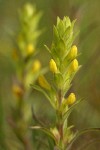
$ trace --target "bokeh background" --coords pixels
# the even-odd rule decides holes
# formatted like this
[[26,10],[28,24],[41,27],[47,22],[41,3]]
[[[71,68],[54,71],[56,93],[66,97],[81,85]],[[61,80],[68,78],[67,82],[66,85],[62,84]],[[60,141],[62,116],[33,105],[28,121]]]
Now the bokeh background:
[[[56,21],[57,16],[62,17],[68,15],[72,20],[77,18],[76,26],[76,30],[81,30],[75,42],[77,44],[79,52],[80,52],[79,61],[82,67],[76,76],[73,85],[72,90],[76,92],[78,97],[86,99],[87,100],[77,107],[71,115],[69,122],[75,124],[76,128],[80,130],[81,129],[92,127],[100,127],[100,0],[41,0],[29,0],[31,1],[25,0],[0,0],[0,150],[6,149],[7,150],[18,150],[17,143],[20,141],[12,142],[13,133],[11,131],[11,127],[9,130],[7,119],[9,115],[10,109],[10,104],[11,100],[13,101],[12,91],[11,88],[12,76],[14,72],[13,62],[11,59],[11,55],[13,47],[13,41],[11,37],[10,37],[8,33],[11,32],[17,33],[19,29],[18,14],[18,9],[22,7],[26,2],[30,2],[36,6],[37,10],[42,12],[43,14],[39,24],[39,29],[43,29],[44,31],[39,38],[37,42],[37,46],[40,51],[38,55],[38,59],[43,63],[43,67],[48,65],[50,57],[49,54],[44,47],[44,43],[50,47],[52,39],[52,28]],[[49,118],[49,116],[52,121],[52,115],[53,117],[51,106],[49,109],[49,105],[41,94],[39,97],[36,92],[31,98],[33,103],[36,107],[36,111],[39,115],[40,112],[42,118]],[[84,149],[99,150],[100,148],[100,143],[96,143],[90,147]],[[96,133],[90,136],[96,137],[99,136],[100,138],[100,133]],[[80,150],[76,145],[76,149]],[[23,149],[21,146],[19,149]],[[86,141],[89,138],[87,137]],[[82,141],[82,139],[79,140]],[[41,106],[42,103],[42,108]]]

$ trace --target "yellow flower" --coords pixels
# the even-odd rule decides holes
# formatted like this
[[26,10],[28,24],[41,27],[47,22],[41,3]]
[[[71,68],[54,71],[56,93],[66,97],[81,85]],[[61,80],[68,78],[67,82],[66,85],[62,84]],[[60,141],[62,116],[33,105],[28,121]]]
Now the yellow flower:
[[51,88],[50,84],[49,84],[46,79],[42,74],[40,77],[39,75],[38,81],[39,85],[45,89],[50,90]]
[[77,55],[77,49],[76,45],[73,45],[68,55],[68,59],[74,59]]
[[31,55],[34,51],[35,50],[33,44],[29,43],[31,44],[28,44],[26,48],[27,54],[27,55]]
[[39,71],[41,67],[41,64],[39,60],[35,60],[33,63],[32,67],[32,71],[35,72]]
[[70,105],[71,105],[76,101],[76,97],[74,93],[72,93],[68,96],[67,100],[67,104]]
[[14,94],[18,97],[21,97],[23,93],[23,91],[21,87],[17,85],[13,85],[12,89]]
[[69,73],[73,73],[73,72],[77,71],[78,67],[78,63],[77,59],[74,59],[71,63],[70,67],[69,68]]
[[52,59],[51,59],[49,64],[50,68],[50,71],[54,73],[57,73],[57,67],[55,61]]

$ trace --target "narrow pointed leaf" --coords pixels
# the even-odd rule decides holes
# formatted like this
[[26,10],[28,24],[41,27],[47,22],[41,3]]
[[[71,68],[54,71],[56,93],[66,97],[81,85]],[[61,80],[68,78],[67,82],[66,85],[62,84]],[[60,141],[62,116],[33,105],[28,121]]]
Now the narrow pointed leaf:
[[43,131],[43,132],[52,138],[55,142],[56,144],[56,139],[54,135],[53,135],[51,131],[50,133],[50,130],[46,128],[39,126],[31,126],[30,129],[39,130]]
[[32,85],[33,89],[34,89],[42,93],[47,99],[48,101],[49,99],[49,101],[54,108],[55,108],[55,104],[47,93],[40,87],[36,85]]
[[75,102],[77,103],[75,103],[69,108],[67,112],[65,112],[63,118],[64,116],[64,120],[68,118],[70,114],[76,106],[82,102],[84,100],[82,99],[77,101]]
[[50,54],[51,52],[47,45],[44,45],[44,46],[47,50]]
[[78,131],[75,137],[70,143],[66,150],[71,150],[71,148],[74,142],[81,136],[89,132],[98,132],[99,131],[100,133],[100,128],[91,128],[87,129],[84,129],[80,131]]

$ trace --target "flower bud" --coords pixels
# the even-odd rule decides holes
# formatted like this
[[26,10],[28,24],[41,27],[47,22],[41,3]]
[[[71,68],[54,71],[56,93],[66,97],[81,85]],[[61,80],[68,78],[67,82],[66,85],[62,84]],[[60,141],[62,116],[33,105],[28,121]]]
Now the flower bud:
[[73,59],[77,56],[77,48],[75,44],[74,47],[73,45],[68,55],[68,58],[72,60]]
[[51,88],[50,84],[49,84],[46,79],[42,74],[40,77],[39,75],[38,81],[39,85],[45,89],[50,90]]
[[72,93],[68,96],[67,100],[67,104],[70,105],[71,105],[76,101],[76,97],[74,93]]
[[34,51],[33,43],[32,45],[31,43],[27,45],[26,49],[27,55],[31,55]]
[[78,63],[77,59],[74,59],[71,63],[70,67],[69,68],[69,73],[73,73],[73,72],[77,71],[78,67]]
[[14,94],[18,97],[21,97],[23,95],[23,91],[21,87],[17,85],[13,85],[12,89]]
[[54,128],[50,128],[51,133],[52,132],[58,142],[60,139],[60,135],[58,130],[55,126]]
[[50,71],[53,73],[57,73],[57,67],[55,61],[52,59],[51,58],[49,65],[50,63]]
[[41,65],[40,61],[36,60],[33,62],[32,69],[32,71],[35,72],[39,71],[41,67]]

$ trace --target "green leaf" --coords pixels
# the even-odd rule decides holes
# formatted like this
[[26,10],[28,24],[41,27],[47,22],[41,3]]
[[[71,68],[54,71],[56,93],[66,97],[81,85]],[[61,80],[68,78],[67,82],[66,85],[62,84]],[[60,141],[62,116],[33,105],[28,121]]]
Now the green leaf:
[[56,60],[58,60],[59,56],[57,52],[56,51],[56,47],[54,43],[52,43],[51,50],[52,57]]
[[71,22],[69,18],[70,17],[65,16],[67,17],[62,18],[64,19],[62,21],[58,16],[57,21],[57,29],[59,33],[60,37],[61,38],[62,38],[65,31],[70,25],[71,27]]
[[67,41],[68,38],[70,34],[71,29],[70,25],[65,31],[63,35],[63,40],[66,41]]
[[64,90],[64,94],[66,94],[66,93],[70,88],[72,85],[71,83],[74,77],[81,67],[81,65],[79,66],[77,70],[70,75],[69,73],[68,75],[68,69],[70,65],[70,63],[68,63],[68,66],[66,68],[66,72],[64,74],[64,78],[63,76],[64,80],[64,86],[63,84]]
[[59,35],[58,31],[55,25],[53,28],[53,42],[56,44],[58,44],[60,36],[59,38]]
[[67,148],[67,150],[71,150],[71,148],[73,144],[78,138],[84,134],[88,133],[89,132],[98,132],[99,131],[100,133],[100,128],[90,128],[88,129],[84,129],[80,131],[77,132],[75,138],[72,140]]
[[65,95],[71,87],[72,85],[70,81],[70,78],[68,74],[66,74],[66,78],[64,74],[64,76],[65,80],[64,78],[63,91],[63,95]]
[[76,74],[79,70],[80,69],[81,69],[82,66],[80,66],[82,65],[78,66],[78,69],[72,74],[70,78],[70,82],[72,82],[73,79]]
[[67,29],[70,25],[71,27],[71,22],[69,17],[67,16],[63,18],[63,21]]
[[64,120],[68,118],[70,114],[77,105],[81,103],[84,99],[82,99],[77,101],[67,110],[69,111],[65,112],[63,116]]
[[63,57],[66,53],[66,46],[63,40],[64,39],[60,39],[58,43],[57,44],[56,48],[56,52],[61,60]]
[[50,138],[48,136],[48,142],[50,150],[53,150],[54,148],[54,141]]
[[34,89],[42,93],[49,101],[53,107],[54,109],[55,107],[55,103],[50,97],[42,88],[37,85],[31,85]]
[[55,137],[49,129],[39,126],[31,126],[30,129],[39,130],[43,131],[45,133],[54,140],[55,144],[56,142],[56,138]]
[[51,52],[47,45],[44,45],[44,46],[48,51],[51,55]]
[[39,71],[39,74],[43,74],[42,75],[48,72],[49,68],[47,67],[44,68]]
[[65,141],[69,143],[72,141],[75,136],[75,135],[71,129],[70,128],[66,128],[68,129],[64,130],[64,133]]
[[56,84],[59,89],[61,89],[63,85],[62,81],[63,83],[63,77],[61,73],[57,73],[54,75],[54,79]]
[[62,37],[64,33],[64,28],[65,30],[64,25],[62,20],[60,20],[57,26],[57,28],[60,38]]
[[57,27],[60,22],[60,19],[61,18],[57,17]]

